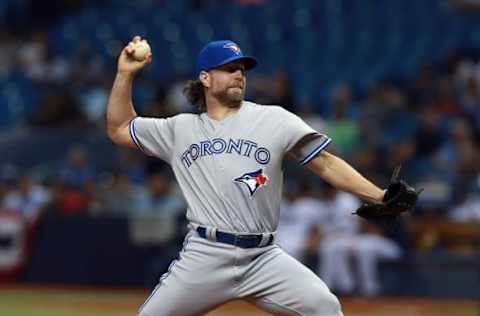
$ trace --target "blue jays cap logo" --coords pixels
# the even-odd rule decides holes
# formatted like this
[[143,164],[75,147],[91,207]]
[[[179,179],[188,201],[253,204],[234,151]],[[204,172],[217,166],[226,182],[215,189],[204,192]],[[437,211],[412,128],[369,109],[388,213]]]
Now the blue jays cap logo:
[[195,75],[197,78],[201,71],[209,70],[238,60],[243,62],[246,70],[254,68],[257,64],[257,60],[251,56],[244,56],[238,44],[229,40],[221,40],[219,41],[213,41],[204,46],[198,54],[195,69]]
[[233,181],[240,183],[242,183],[246,185],[250,193],[251,198],[260,187],[265,185],[268,181],[268,177],[264,174],[262,169],[258,170],[253,172],[243,174],[243,175],[239,177],[234,179]]
[[241,50],[239,46],[237,44],[233,43],[228,43],[224,45],[223,48],[227,48],[232,50],[234,53],[238,55],[241,54]]

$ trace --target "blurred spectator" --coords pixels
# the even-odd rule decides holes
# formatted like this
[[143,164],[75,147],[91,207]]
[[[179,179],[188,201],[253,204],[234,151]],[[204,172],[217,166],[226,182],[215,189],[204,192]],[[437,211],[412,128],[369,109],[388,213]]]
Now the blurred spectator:
[[71,65],[71,81],[72,87],[76,88],[78,85],[91,84],[95,82],[101,77],[105,76],[105,62],[100,55],[96,51],[92,51],[92,43],[88,38],[84,37],[79,40],[76,52],[70,61]]
[[464,222],[468,223],[473,222],[480,222],[480,194],[466,194],[465,198],[461,201],[458,205],[454,206],[449,214],[449,217],[454,220],[460,222]]
[[137,150],[120,147],[116,149],[118,153],[116,157],[116,161],[114,162],[115,168],[118,172],[127,176],[131,182],[135,184],[140,185],[145,182],[146,174],[146,162],[145,155]]
[[322,203],[327,214],[327,220],[321,223],[320,227],[321,233],[321,240],[319,250],[320,264],[319,268],[320,276],[331,289],[342,294],[353,294],[356,290],[359,294],[369,296],[379,294],[381,290],[378,275],[378,261],[387,259],[392,260],[401,258],[402,249],[392,240],[385,237],[379,229],[351,214],[359,205],[357,199],[351,195],[338,191],[328,185],[324,191]]
[[21,176],[16,182],[16,186],[4,196],[0,209],[20,214],[22,218],[23,218],[29,222],[34,222],[43,211],[50,201],[51,197],[48,189],[39,183],[34,182],[34,180],[26,176]]
[[185,211],[185,204],[182,199],[173,194],[172,190],[172,184],[167,177],[159,173],[157,173],[149,176],[146,189],[139,193],[138,193],[134,203],[134,209],[132,210],[134,215],[149,214],[177,214]]
[[354,103],[351,89],[345,82],[336,86],[332,90],[331,102],[332,104],[332,113],[326,127],[326,133],[335,141],[331,144],[341,156],[344,156],[350,154],[358,144],[359,140],[360,132],[356,121],[357,111],[356,105]]
[[252,77],[249,84],[250,84],[251,97],[259,104],[274,105],[279,105],[290,111],[295,111],[296,109],[291,89],[291,85],[287,73],[283,70],[278,70],[270,75],[265,75],[261,76],[259,75]]
[[410,138],[394,142],[393,142],[391,147],[388,148],[387,159],[384,160],[383,169],[393,171],[396,166],[402,166],[401,172],[402,178],[409,179],[409,183],[415,183],[419,179],[421,179],[431,171],[428,164],[423,163],[417,159],[416,155],[417,149],[415,140]]
[[475,77],[471,76],[467,81],[465,86],[460,92],[459,100],[461,108],[466,115],[472,126],[476,135],[477,143],[480,139],[480,86],[478,81]]
[[79,101],[79,108],[83,115],[93,126],[97,126],[99,128],[104,128],[106,111],[106,106],[108,99],[108,93],[111,83],[110,78],[100,77],[95,81],[78,88],[77,91],[77,97]]
[[455,98],[455,91],[453,81],[450,77],[443,77],[438,79],[436,83],[436,93],[434,101],[434,105],[435,109],[441,113],[448,115],[457,115],[460,113],[458,104]]
[[461,87],[460,94],[460,104],[462,108],[465,112],[469,114],[474,112],[479,107],[480,103],[480,99],[479,86],[477,80],[473,74],[467,78],[465,84]]
[[89,163],[87,150],[83,146],[75,145],[70,148],[68,152],[67,160],[59,172],[58,178],[53,188],[53,206],[56,212],[62,215],[74,215],[87,212],[94,206],[97,199],[96,186],[93,167]]
[[362,172],[367,178],[371,180],[375,183],[387,183],[387,179],[379,166],[385,162],[382,158],[383,153],[376,147],[360,142],[354,154],[350,157],[350,161],[355,168]]
[[101,191],[101,198],[100,196],[102,212],[124,216],[134,212],[136,207],[135,202],[139,195],[140,194],[144,194],[144,189],[135,185],[127,175],[120,172],[112,175],[109,183],[105,184]]
[[413,81],[413,86],[410,90],[411,98],[413,103],[418,104],[425,102],[433,97],[435,88],[434,85],[434,76],[432,66],[424,64],[419,67],[419,71],[415,74],[415,78]]
[[106,107],[107,100],[112,78],[105,71],[104,61],[100,55],[91,49],[92,42],[86,38],[82,38],[79,42],[77,50],[74,55],[70,60],[70,72],[71,88],[75,97],[78,99],[78,107],[80,111],[87,120],[98,127],[103,128],[105,119]]
[[69,78],[70,66],[69,64],[64,58],[54,55],[51,49],[47,48],[47,50],[43,61],[31,67],[28,74],[32,80],[41,86],[52,85],[50,86],[56,87],[63,86],[68,79]]
[[179,78],[171,84],[166,93],[166,102],[171,109],[175,113],[188,113],[195,112],[198,110],[192,106],[185,97],[183,93],[183,89],[186,81],[182,79],[184,78]]
[[31,79],[35,82],[43,85],[48,84],[57,84],[64,83],[69,75],[70,68],[66,60],[58,56],[54,55],[48,43],[48,34],[44,31],[36,31],[31,33],[30,37],[19,49],[19,62],[22,70]]
[[389,146],[390,142],[398,141],[407,137],[412,137],[416,129],[416,117],[409,110],[407,106],[408,98],[405,92],[395,85],[388,83],[382,83],[377,86],[372,88],[365,103],[363,105],[363,110],[360,114],[359,118],[360,120],[359,124],[362,137],[366,139],[367,144],[372,145],[378,145],[384,148]]
[[42,76],[39,73],[38,69],[46,69],[46,59],[48,47],[48,37],[46,32],[42,31],[35,31],[30,34],[30,38],[25,41],[20,47],[18,56],[20,65],[23,71],[31,78],[35,80],[41,80]]
[[442,115],[434,109],[434,107],[427,104],[422,104],[420,112],[418,113],[419,125],[415,136],[416,144],[416,152],[419,157],[428,159],[432,154],[436,152],[446,139],[446,121]]
[[433,158],[434,166],[453,181],[459,181],[458,177],[469,177],[473,171],[478,170],[478,164],[476,161],[476,149],[473,137],[473,132],[468,122],[463,119],[454,119],[451,123],[448,137],[444,143],[434,155]]
[[413,215],[430,216],[437,218],[444,216],[448,209],[451,207],[455,192],[451,181],[443,174],[438,172],[429,174],[416,183],[416,187],[425,189],[419,197],[417,205]]
[[312,229],[321,222],[324,215],[320,202],[312,196],[312,192],[311,183],[303,181],[299,183],[292,182],[287,184],[285,190],[284,199],[282,203],[278,229],[278,242],[285,251],[301,262],[305,262],[309,244],[308,240]]
[[63,216],[71,216],[89,213],[95,199],[95,191],[97,193],[94,182],[89,182],[84,184],[83,188],[80,188],[67,185],[61,182],[56,182],[52,188],[52,203],[50,208],[56,215]]
[[342,82],[334,86],[331,90],[330,103],[331,101],[331,109],[329,117],[335,120],[345,119],[352,120],[357,118],[359,109],[354,99],[353,92],[350,85],[346,82]]
[[367,96],[362,105],[362,111],[359,113],[358,122],[360,128],[363,141],[368,147],[380,145],[383,129],[383,122],[389,110],[383,103],[382,96],[382,85],[375,85],[369,89]]
[[[178,110],[167,101],[166,89],[162,86],[158,86],[156,89],[154,101],[146,108],[145,112],[145,116],[154,117],[169,117],[179,113]],[[186,112],[191,112],[194,110],[190,105]]]
[[311,103],[307,102],[299,106],[297,113],[305,122],[315,130],[321,133],[327,133],[327,124],[326,120],[319,115],[315,110],[315,105]]
[[79,188],[83,188],[86,184],[94,179],[94,172],[89,162],[87,149],[82,146],[77,145],[70,148],[68,153],[67,160],[65,165],[60,171],[60,178],[64,184],[72,187]]

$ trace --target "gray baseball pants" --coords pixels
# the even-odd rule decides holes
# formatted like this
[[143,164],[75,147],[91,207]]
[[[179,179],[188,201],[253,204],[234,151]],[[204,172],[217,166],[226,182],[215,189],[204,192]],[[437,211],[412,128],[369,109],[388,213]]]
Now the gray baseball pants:
[[230,300],[243,299],[274,315],[297,316],[343,316],[338,299],[330,291],[323,281],[310,270],[274,244],[266,247],[246,249],[223,243],[213,241],[199,237],[195,230],[190,230],[185,239],[184,245],[178,260],[174,261],[151,294],[140,308],[138,316],[180,316],[203,315]]

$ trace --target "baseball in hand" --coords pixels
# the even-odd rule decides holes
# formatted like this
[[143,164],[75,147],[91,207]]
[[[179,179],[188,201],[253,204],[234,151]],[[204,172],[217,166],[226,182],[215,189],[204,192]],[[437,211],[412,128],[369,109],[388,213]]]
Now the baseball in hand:
[[133,58],[138,61],[142,61],[146,59],[147,56],[151,51],[150,45],[148,44],[146,40],[141,40],[143,41],[138,41],[138,42],[134,44]]

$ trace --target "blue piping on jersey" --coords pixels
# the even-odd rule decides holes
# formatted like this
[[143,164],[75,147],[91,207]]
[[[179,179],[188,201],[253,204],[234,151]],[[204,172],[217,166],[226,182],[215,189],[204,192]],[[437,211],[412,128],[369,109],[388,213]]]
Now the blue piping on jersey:
[[301,161],[300,162],[301,165],[304,165],[311,161],[314,157],[329,145],[332,141],[332,139],[331,138],[327,138],[326,140],[317,147],[308,155]]
[[140,142],[139,142],[135,132],[134,123],[135,119],[139,118],[137,117],[136,117],[132,119],[129,124],[129,132],[131,137],[135,144],[142,152],[146,153],[142,146],[140,144]]

